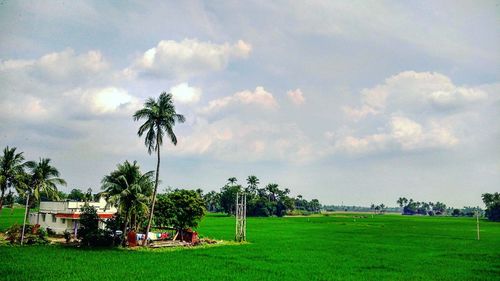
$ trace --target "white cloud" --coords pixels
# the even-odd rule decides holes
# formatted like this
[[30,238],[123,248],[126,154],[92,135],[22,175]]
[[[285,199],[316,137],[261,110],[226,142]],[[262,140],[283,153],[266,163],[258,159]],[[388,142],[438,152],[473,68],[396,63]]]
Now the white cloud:
[[119,111],[124,111],[129,114],[134,108],[138,108],[140,105],[140,101],[131,95],[124,89],[113,87],[107,87],[104,88],[80,89],[80,88],[64,93],[63,96],[70,99],[78,100],[91,112],[98,115],[101,114],[106,114],[115,113]]
[[455,86],[448,77],[440,73],[424,72],[405,71],[386,79],[384,84],[381,84],[374,87],[362,90],[361,102],[361,106],[357,107],[346,106],[342,109],[348,117],[356,121],[370,115],[376,115],[384,113],[389,113],[400,110],[416,112],[424,110],[429,111],[448,109],[456,109],[468,106],[486,100],[488,96],[485,92],[479,89],[461,87]]
[[298,88],[294,90],[289,90],[287,93],[287,95],[292,102],[292,103],[296,105],[300,105],[304,103],[305,101],[302,91]]
[[170,153],[184,155],[203,155],[211,158],[233,162],[264,161],[290,161],[296,163],[301,163],[309,161],[317,156],[309,139],[296,125],[287,123],[282,124],[270,123],[264,120],[253,120],[249,122],[235,118],[225,118],[213,122],[209,122],[203,119],[198,119],[191,132],[178,135],[179,141],[176,147],[167,147]]
[[201,88],[195,87],[190,87],[188,83],[182,83],[170,88],[170,93],[172,93],[173,97],[176,102],[185,103],[195,103],[199,101],[201,96],[202,92]]
[[[433,148],[444,149],[451,148],[458,144],[459,140],[453,133],[451,129],[435,120],[430,121],[426,128],[419,123],[406,117],[400,116],[392,116],[389,122],[388,127],[385,132],[374,134],[370,134],[359,137],[348,135],[337,139],[334,144],[334,152],[338,153],[361,154],[372,153],[390,150],[396,150],[409,151]],[[329,140],[334,139],[331,136]]]
[[129,69],[124,72],[129,73],[132,71],[157,77],[176,78],[185,79],[194,75],[215,71],[219,71],[225,68],[231,59],[243,59],[247,58],[252,49],[251,45],[241,40],[232,45],[228,43],[220,44],[216,44],[209,42],[201,42],[196,39],[185,39],[179,42],[171,40],[163,40],[159,42],[157,46],[150,49],[137,59],[134,65]]
[[15,75],[28,75],[32,77],[48,83],[70,83],[76,81],[88,81],[91,77],[95,79],[96,75],[101,74],[109,68],[109,64],[104,59],[101,53],[95,50],[85,53],[77,55],[73,49],[69,48],[59,52],[54,52],[45,55],[36,60],[9,60],[5,61],[0,64],[0,71],[16,72]]
[[228,96],[210,101],[208,105],[201,110],[201,113],[208,114],[214,113],[231,106],[240,105],[255,105],[262,108],[270,110],[271,109],[277,109],[279,106],[277,102],[271,93],[266,91],[263,86],[258,86],[254,91],[246,90],[236,93],[231,96]]

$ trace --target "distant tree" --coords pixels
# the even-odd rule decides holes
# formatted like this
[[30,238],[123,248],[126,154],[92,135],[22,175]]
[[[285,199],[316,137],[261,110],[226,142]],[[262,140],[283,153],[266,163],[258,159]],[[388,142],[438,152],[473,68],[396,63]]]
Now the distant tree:
[[[157,153],[156,177],[155,182],[154,191],[152,196],[150,214],[146,230],[146,238],[148,234],[150,230],[153,217],[157,191],[159,180],[160,156],[160,148],[163,142],[163,138],[165,135],[169,137],[171,142],[175,145],[177,144],[177,139],[173,129],[176,123],[184,123],[186,118],[182,115],[177,113],[173,101],[172,94],[164,92],[160,94],[159,99],[150,98],[145,102],[143,108],[135,112],[133,117],[135,121],[145,119],[146,121],[139,127],[138,134],[141,138],[145,133],[145,145],[147,146],[149,155],[155,150]],[[147,244],[147,238],[143,241]]]
[[13,203],[14,205],[15,196],[14,198],[14,193],[11,191],[9,191],[6,196],[5,196],[3,200],[3,204],[7,206],[12,206]]
[[400,197],[397,201],[397,202],[403,212],[403,206],[404,206],[408,203],[408,199],[404,197]]
[[0,213],[3,207],[4,199],[5,192],[13,186],[14,186],[18,189],[20,188],[16,184],[24,173],[24,165],[25,167],[23,152],[16,153],[16,147],[10,148],[8,146],[4,148],[2,156],[0,156]]
[[482,199],[485,205],[486,205],[486,209],[485,214],[488,219],[492,221],[500,221],[500,193],[496,192],[494,193],[486,193],[482,195]]
[[231,185],[235,185],[236,181],[237,183],[237,178],[235,177],[230,177],[228,180],[228,184]]
[[252,194],[252,195],[256,193],[258,186],[259,182],[260,183],[258,178],[254,175],[252,175],[247,178],[247,183],[248,185],[246,190],[245,191],[250,194]]
[[321,209],[321,205],[318,199],[312,199],[310,202],[310,211],[314,212],[315,213],[319,213]]
[[81,189],[72,189],[68,195],[68,199],[76,201],[83,201],[85,196]]
[[210,212],[217,212],[221,211],[220,199],[221,197],[220,193],[218,193],[214,191],[210,191],[203,196],[204,201],[205,199],[205,203],[206,209]]
[[432,210],[434,211],[436,215],[440,215],[444,214],[447,208],[445,204],[443,203],[438,201],[432,206]]
[[225,213],[229,215],[234,213],[235,209],[235,205],[236,195],[237,193],[242,191],[242,187],[239,185],[235,185],[231,186],[227,185],[221,189],[220,198],[220,202],[221,206]]
[[452,214],[452,216],[460,216],[461,214],[461,213],[460,209],[453,209]]

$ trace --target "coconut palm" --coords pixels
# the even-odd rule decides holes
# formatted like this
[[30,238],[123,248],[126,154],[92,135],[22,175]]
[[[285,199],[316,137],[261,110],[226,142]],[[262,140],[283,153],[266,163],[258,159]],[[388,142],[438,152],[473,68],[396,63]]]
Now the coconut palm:
[[397,201],[397,202],[402,209],[403,211],[403,206],[407,204],[405,203],[408,203],[408,199],[404,197],[400,197]]
[[66,185],[66,181],[58,176],[60,175],[58,170],[50,164],[51,159],[47,158],[41,158],[38,163],[33,161],[29,161],[25,164],[28,169],[28,180],[29,188],[27,196],[30,197],[32,195],[35,202],[39,202],[42,193],[47,195],[48,198],[58,200],[59,198],[58,192],[57,185]]
[[117,169],[106,176],[101,180],[103,192],[100,193],[100,196],[104,196],[108,202],[117,206],[124,219],[124,225],[123,234],[125,237],[127,227],[129,220],[132,220],[131,225],[135,225],[137,214],[146,213],[148,208],[149,199],[152,193],[153,185],[153,178],[154,172],[152,171],[142,174],[136,160],[132,164],[126,160],[123,164],[118,164]]
[[[155,185],[152,198],[148,222],[146,230],[146,239],[151,227],[151,224],[154,211],[159,178],[160,156],[160,148],[163,142],[164,134],[169,137],[171,142],[175,145],[177,144],[177,138],[173,130],[176,123],[181,123],[185,122],[185,117],[182,115],[177,113],[172,100],[172,95],[162,92],[157,100],[150,98],[145,102],[143,108],[135,112],[133,116],[135,121],[145,119],[145,122],[139,127],[138,134],[141,138],[145,133],[145,144],[150,155],[153,151],[157,151],[157,159]],[[147,239],[143,241],[146,243]]]
[[[29,161],[24,164],[28,169],[28,173],[21,173],[19,181],[22,187],[22,192],[26,197],[25,218],[24,216],[21,244],[23,243],[26,221],[29,215],[29,207],[32,196],[37,203],[40,199],[41,192],[42,193],[46,194],[48,198],[55,199],[59,199],[57,185],[66,185],[66,181],[60,178],[59,177],[59,171],[54,167],[50,165],[51,158],[40,158],[39,162]],[[37,218],[37,224],[39,220],[39,215]]]
[[248,188],[247,186],[246,192],[248,192],[252,194],[255,194],[259,183],[260,183],[258,178],[254,175],[252,175],[248,177],[247,180]]
[[16,147],[10,148],[8,146],[3,150],[3,154],[0,158],[0,213],[3,206],[4,193],[14,185],[16,189],[20,189],[19,184],[15,185],[16,181],[19,181],[19,177],[23,174],[24,168],[24,159],[23,152],[16,153]]
[[235,177],[231,177],[228,179],[228,183],[232,186],[237,182],[237,178]]

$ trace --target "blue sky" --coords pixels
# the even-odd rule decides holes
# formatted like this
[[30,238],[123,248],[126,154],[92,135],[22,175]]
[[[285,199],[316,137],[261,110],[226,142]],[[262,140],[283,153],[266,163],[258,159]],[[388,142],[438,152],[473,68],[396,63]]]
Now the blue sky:
[[166,144],[163,149],[161,172],[162,186],[218,190],[229,177],[236,176],[242,184],[248,175],[257,174],[263,185],[273,181],[307,198],[317,198],[324,204],[358,204],[382,203],[393,206],[400,195],[422,201],[442,201],[454,206],[479,205],[481,193],[498,191],[500,180],[499,118],[500,114],[500,59],[499,4],[493,1],[250,1],[199,2],[195,1],[156,2],[127,1],[1,1],[0,6],[0,111],[0,144],[18,147],[30,159],[50,156],[69,184],[64,190],[76,188],[99,190],[99,180],[123,160],[137,160],[145,170],[155,169],[155,158],[148,155],[142,141],[136,134],[138,126],[131,117],[147,97],[156,96],[163,91],[172,92],[179,112],[186,115],[188,121],[174,128],[180,141],[177,146]]

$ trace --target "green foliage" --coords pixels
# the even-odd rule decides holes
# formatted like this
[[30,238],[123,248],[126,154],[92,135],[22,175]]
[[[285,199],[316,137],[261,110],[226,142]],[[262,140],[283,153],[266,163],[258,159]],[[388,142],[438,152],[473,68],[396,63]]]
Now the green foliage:
[[22,189],[24,187],[21,180],[24,176],[24,168],[25,164],[23,163],[24,159],[23,152],[16,153],[16,147],[10,148],[8,146],[4,148],[3,153],[0,157],[0,213],[2,208],[4,199],[5,192],[13,186],[19,193]]
[[67,198],[68,199],[76,201],[84,201],[85,195],[81,189],[72,189],[68,195]]
[[41,199],[42,191],[49,199],[59,199],[58,195],[57,185],[66,185],[65,180],[59,178],[59,172],[56,168],[51,165],[51,159],[45,158],[41,158],[38,162],[30,161],[26,162],[26,166],[29,170],[29,183],[30,191],[33,197],[38,201]]
[[123,235],[126,236],[126,226],[132,219],[132,228],[136,227],[137,220],[141,221],[145,220],[151,195],[153,191],[153,180],[154,172],[150,171],[143,174],[139,166],[135,160],[133,163],[126,161],[122,164],[118,164],[117,169],[102,179],[102,189],[104,190],[100,195],[105,197],[108,202],[117,206],[120,211],[120,215],[123,220]]
[[198,223],[205,214],[205,203],[199,193],[193,190],[175,190],[167,194],[159,195],[155,208],[155,222],[160,226],[168,225],[180,230],[182,230],[193,227],[197,227]]
[[95,208],[91,206],[84,206],[81,211],[80,220],[80,227],[78,231],[77,235],[80,240],[80,245],[87,247],[102,247],[115,245],[113,243],[113,236],[109,230],[105,230],[99,229],[99,221],[100,221]]
[[203,196],[203,197],[207,211],[212,212],[221,212],[224,210],[223,209],[221,205],[221,194],[214,191],[211,191],[204,195]]
[[409,200],[404,197],[400,198],[396,201],[403,209],[403,215],[413,215],[417,214],[422,215],[444,215],[446,211],[446,205],[439,201],[435,203],[431,202],[421,202],[415,201],[410,198]]
[[220,196],[220,204],[225,213],[230,214],[234,214],[235,209],[235,205],[236,195],[238,192],[242,192],[242,187],[239,185],[226,185],[221,189]]
[[494,193],[486,193],[482,195],[482,197],[483,201],[486,206],[486,210],[485,214],[488,218],[489,220],[494,221],[500,221],[500,193],[496,192]]
[[[236,185],[236,178],[228,178],[228,184],[221,188],[220,194],[213,191],[204,196],[208,210],[212,211],[214,209],[223,211],[228,214],[234,214],[235,206],[236,194],[240,192],[245,192],[247,196],[247,215],[263,217],[272,216],[283,216],[296,209],[303,213],[319,213],[321,209],[321,205],[318,199],[313,199],[309,202],[300,195],[296,198],[292,198],[287,195],[291,192],[286,188],[281,190],[278,184],[271,183],[262,188],[258,188],[259,180],[256,176],[249,176],[247,179],[248,186],[244,188],[240,185]],[[220,206],[219,210],[211,206]],[[219,200],[218,205],[216,200]]]
[[[25,230],[24,240],[24,244],[29,245],[34,245],[47,244],[48,242],[47,237],[47,233],[44,229],[40,228],[34,232],[34,227],[31,225],[26,225]],[[22,236],[22,225],[15,224],[6,230],[6,239],[12,244],[20,244]]]

